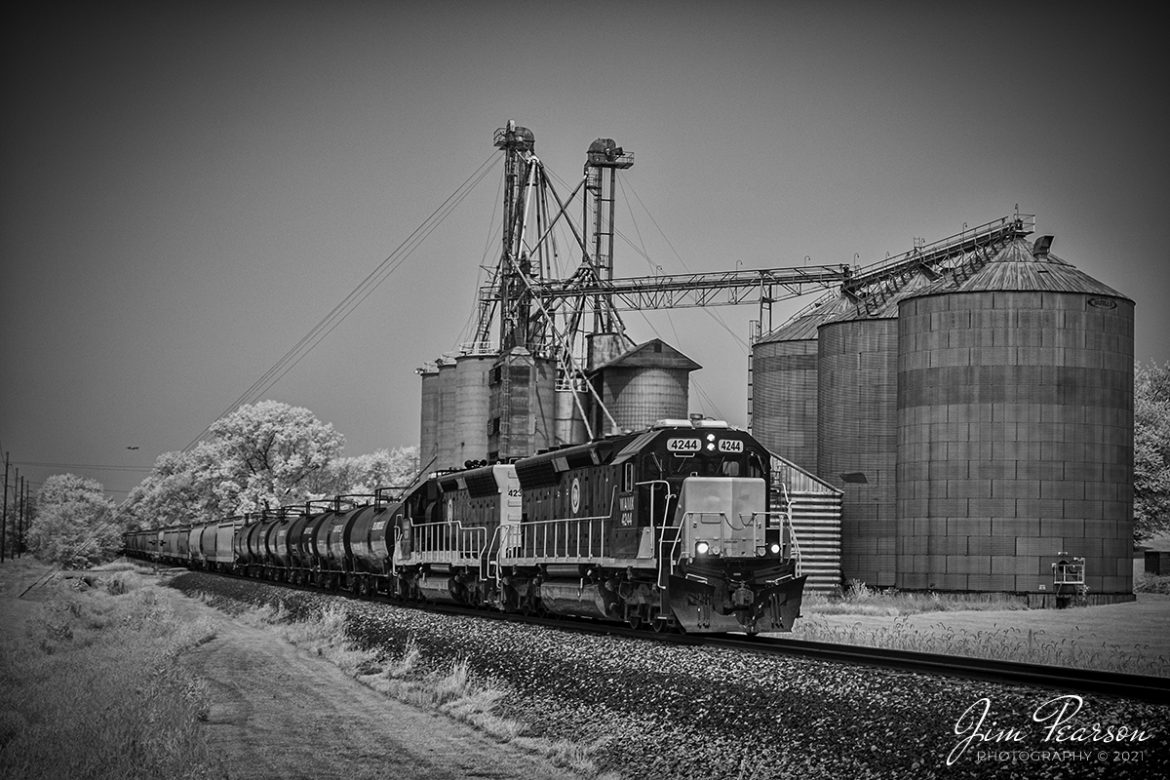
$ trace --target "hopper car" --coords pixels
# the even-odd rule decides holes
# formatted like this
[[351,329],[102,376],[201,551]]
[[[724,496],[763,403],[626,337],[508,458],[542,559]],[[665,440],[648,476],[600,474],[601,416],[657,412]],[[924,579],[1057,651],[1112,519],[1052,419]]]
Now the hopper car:
[[469,463],[466,469],[433,473],[400,496],[383,489],[370,496],[340,496],[216,522],[130,532],[124,537],[127,554],[173,564],[370,595],[477,606],[497,610],[582,617],[655,629],[701,633],[789,631],[798,616],[805,582],[789,517],[768,509],[772,483],[769,453],[748,433],[712,420],[666,420],[644,430],[544,452],[507,463]]

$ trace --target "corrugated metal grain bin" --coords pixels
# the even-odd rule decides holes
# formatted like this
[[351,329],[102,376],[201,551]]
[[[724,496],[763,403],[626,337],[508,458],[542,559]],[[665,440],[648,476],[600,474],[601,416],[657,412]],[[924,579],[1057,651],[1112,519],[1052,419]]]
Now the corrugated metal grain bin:
[[779,453],[803,469],[813,471],[817,469],[817,426],[818,390],[817,329],[822,323],[835,317],[851,305],[844,295],[827,300],[807,314],[780,327],[753,344],[751,357],[752,377],[750,419],[752,434],[769,450]]
[[889,587],[895,585],[896,417],[897,319],[855,319],[823,325],[819,330],[818,363],[818,475],[843,492],[842,543],[842,569],[845,580],[859,579],[872,586]]
[[896,512],[898,301],[931,283],[925,275],[918,274],[880,291],[875,289],[854,307],[818,327],[818,354],[817,475],[843,492],[841,565],[844,580],[858,579],[873,587],[893,587],[896,579]]
[[1045,238],[1035,246],[1017,238],[969,278],[954,276],[902,301],[899,314],[898,469],[899,588],[914,589],[1011,591],[1041,596],[1052,592],[1051,564],[1062,554],[1084,557],[1091,601],[1132,600],[1133,301],[1048,253]]
[[831,594],[839,593],[842,582],[841,555],[842,531],[842,495],[841,491],[784,458],[773,454],[771,461],[773,492],[769,499],[771,511],[783,512],[789,516],[800,557],[801,572],[808,576],[804,591]]
[[651,427],[656,421],[669,418],[686,419],[689,413],[689,373],[701,367],[692,360],[660,339],[653,339],[627,351],[596,369],[591,378],[603,403],[613,417],[616,427],[598,410],[593,421],[595,435],[618,433],[625,430],[639,430]]

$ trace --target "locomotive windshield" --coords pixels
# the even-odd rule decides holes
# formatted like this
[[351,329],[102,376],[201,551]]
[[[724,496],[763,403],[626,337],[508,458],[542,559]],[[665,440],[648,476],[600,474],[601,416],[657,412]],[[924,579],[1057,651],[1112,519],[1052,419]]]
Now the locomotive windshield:
[[767,478],[768,470],[760,453],[742,440],[726,438],[705,442],[689,438],[667,438],[664,447],[656,447],[642,458],[642,480],[664,479],[673,480],[690,476]]

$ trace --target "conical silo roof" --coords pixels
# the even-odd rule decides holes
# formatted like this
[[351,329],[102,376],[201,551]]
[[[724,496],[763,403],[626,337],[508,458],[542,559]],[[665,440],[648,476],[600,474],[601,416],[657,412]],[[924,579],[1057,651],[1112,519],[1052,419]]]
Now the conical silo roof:
[[856,304],[842,294],[838,295],[821,303],[818,307],[804,313],[787,322],[759,339],[756,343],[761,344],[792,341],[813,340],[817,339],[817,329],[823,323],[840,318],[841,315],[855,311]]
[[952,274],[904,298],[946,293],[975,292],[1038,292],[1075,293],[1122,298],[1128,300],[1127,296],[1104,284],[1046,250],[1052,237],[1041,238],[1036,244],[1044,248],[1038,250],[1029,240],[1021,237],[1011,241],[980,269],[966,278]]

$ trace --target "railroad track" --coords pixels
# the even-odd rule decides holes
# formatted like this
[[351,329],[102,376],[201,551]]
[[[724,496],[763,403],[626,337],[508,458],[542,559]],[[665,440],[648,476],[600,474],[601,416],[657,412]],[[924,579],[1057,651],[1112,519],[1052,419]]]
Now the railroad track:
[[574,631],[597,632],[618,636],[676,644],[719,648],[773,655],[797,656],[830,662],[858,665],[1016,686],[1029,686],[1054,689],[1066,693],[1088,693],[1126,698],[1162,704],[1170,700],[1170,678],[1008,661],[812,641],[773,636],[660,634],[597,622],[538,619],[539,624]]
[[[501,612],[457,605],[420,602],[407,602],[382,595],[361,599],[395,606],[416,608],[438,613],[536,625],[579,633],[598,633],[640,640],[691,646],[702,646],[773,655],[797,656],[830,662],[890,669],[934,676],[942,676],[1016,686],[1028,686],[1054,689],[1066,693],[1090,693],[1160,703],[1170,702],[1170,678],[968,657],[810,641],[783,637],[735,635],[683,634],[630,628],[616,623]],[[220,573],[224,577],[304,591],[359,598],[346,591],[335,591]]]

